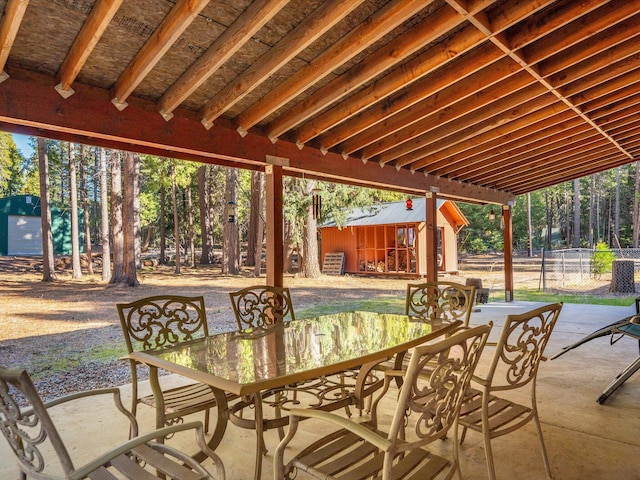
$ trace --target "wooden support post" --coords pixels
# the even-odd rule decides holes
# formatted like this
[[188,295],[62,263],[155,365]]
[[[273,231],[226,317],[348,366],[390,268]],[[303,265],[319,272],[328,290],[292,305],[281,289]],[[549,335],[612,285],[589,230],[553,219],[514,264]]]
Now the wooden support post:
[[505,285],[505,302],[512,302],[514,299],[513,264],[513,245],[512,222],[511,207],[505,204],[502,208],[503,221],[504,225],[503,233],[504,245],[504,263]]
[[266,191],[266,283],[271,286],[284,287],[284,277],[283,273],[284,265],[283,191],[283,164],[286,160],[275,157],[267,156],[267,162],[270,164],[265,167]]
[[425,201],[426,209],[426,264],[427,282],[434,282],[438,280],[437,241],[437,205],[436,194],[432,192],[426,192],[426,203]]

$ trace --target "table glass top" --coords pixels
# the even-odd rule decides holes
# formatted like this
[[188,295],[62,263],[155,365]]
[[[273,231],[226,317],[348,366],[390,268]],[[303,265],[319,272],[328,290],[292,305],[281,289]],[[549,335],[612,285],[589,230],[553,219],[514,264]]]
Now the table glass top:
[[440,322],[432,324],[420,322],[405,315],[381,314],[370,312],[344,312],[314,318],[278,324],[268,329],[245,333],[232,332],[220,334],[188,342],[162,350],[147,352],[157,358],[180,366],[199,371],[240,384],[249,384],[302,372],[307,372],[369,356],[373,354],[380,358],[381,352],[390,351],[391,355],[397,347],[429,335],[448,324]]
[[344,312],[314,318],[278,324],[268,329],[244,333],[230,332],[188,342],[172,347],[147,353],[168,362],[240,384],[250,384],[299,373],[312,371],[362,358],[369,361],[387,351],[393,354],[399,345],[404,345],[431,335],[449,324],[438,322],[432,324],[421,322],[404,315],[382,314],[371,312]]

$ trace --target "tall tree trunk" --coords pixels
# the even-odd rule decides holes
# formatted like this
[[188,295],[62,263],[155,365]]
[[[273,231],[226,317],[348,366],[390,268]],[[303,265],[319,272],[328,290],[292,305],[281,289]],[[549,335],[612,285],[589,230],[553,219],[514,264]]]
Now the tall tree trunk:
[[[210,246],[210,259],[211,263],[215,263],[214,247],[215,249],[216,237],[214,227],[216,223],[216,206],[218,199],[215,194],[217,185],[216,179],[217,173],[221,167],[213,166],[208,166],[209,178],[207,189],[207,195],[208,221],[209,229],[207,232],[208,237],[208,242]],[[223,223],[221,219],[219,223]]]
[[[293,222],[285,218],[284,223],[284,230],[283,234],[284,238],[284,251],[283,268],[284,272],[291,273],[293,269],[293,259],[295,240],[294,229],[295,231]],[[298,261],[300,261],[300,256],[298,256]]]
[[80,144],[80,188],[82,208],[84,213],[83,216],[83,224],[85,236],[84,240],[85,252],[87,259],[87,272],[90,276],[94,273],[93,268],[91,242],[91,229],[90,214],[88,204],[88,197],[86,177],[86,168],[87,160],[85,157],[85,146]]
[[133,208],[134,236],[134,258],[136,269],[140,269],[142,266],[141,258],[142,246],[142,235],[141,218],[140,214],[141,210],[140,203],[140,169],[141,161],[139,153],[132,153],[133,171],[134,178],[132,180],[133,198],[132,196]]
[[574,205],[573,212],[574,216],[573,221],[574,226],[573,235],[573,248],[580,248],[580,240],[581,234],[580,230],[581,211],[580,188],[580,179],[575,179],[573,187],[574,191]]
[[194,239],[194,230],[193,207],[191,186],[189,185],[187,188],[187,206],[188,226],[188,230],[190,254],[190,260],[191,266],[195,268],[196,266],[195,244]]
[[101,226],[102,254],[102,281],[108,281],[111,276],[111,247],[110,249],[108,196],[107,183],[108,185],[106,162],[106,154],[104,149],[100,147],[100,152],[99,156],[100,160],[100,180]]
[[177,197],[177,191],[175,173],[175,161],[173,161],[171,165],[171,177],[172,195],[172,199],[174,223],[174,233],[175,255],[175,269],[174,273],[177,275],[181,274],[180,239],[179,220],[178,216]]
[[209,215],[208,214],[208,200],[207,177],[207,165],[203,165],[198,168],[198,198],[200,219],[201,231],[201,251],[200,264],[208,265],[212,263],[212,246],[209,241],[209,232],[211,228]]
[[234,275],[239,273],[240,268],[239,255],[239,239],[238,224],[235,211],[237,204],[237,193],[238,171],[234,168],[227,168],[226,175],[226,197],[228,209],[226,217],[223,226],[224,243],[223,246],[223,273]]
[[72,260],[72,279],[78,279],[82,277],[82,273],[80,261],[79,228],[78,209],[78,198],[77,194],[76,173],[75,146],[73,143],[68,143],[69,178],[71,230]]
[[253,171],[251,174],[251,202],[247,240],[247,249],[246,266],[254,266],[256,254],[258,229],[258,223],[262,222],[260,215],[259,205],[261,204],[262,188],[260,181],[262,173],[258,171]]
[[160,216],[159,223],[160,245],[159,264],[166,264],[166,229],[165,225],[166,211],[166,190],[163,182],[160,188]]
[[[306,219],[303,231],[303,248],[304,254],[300,271],[301,276],[308,278],[315,278],[321,275],[319,263],[319,258],[317,235],[317,221],[314,215],[312,203],[310,201],[306,211]],[[311,180],[306,182],[305,191],[306,197],[311,200],[316,183],[316,180]]]
[[595,201],[596,194],[595,183],[595,174],[590,175],[590,187],[589,210],[589,223],[588,240],[588,244],[591,249],[595,247],[594,235],[596,214]]
[[640,161],[636,162],[635,179],[635,184],[633,204],[633,216],[632,220],[633,224],[632,228],[633,234],[633,247],[637,249],[640,245]]
[[[254,206],[256,210],[256,224],[255,233],[253,266],[254,264],[254,276],[259,277],[261,273],[262,261],[262,254],[264,230],[264,216],[263,212],[264,208],[264,197],[263,193],[264,181],[264,176],[262,172],[257,172],[255,190],[252,193],[252,215]],[[257,192],[257,199],[254,203],[253,197]]]
[[112,151],[111,156],[111,208],[113,249],[113,269],[111,278],[109,283],[114,284],[120,283],[123,279],[124,275],[124,251],[123,216],[122,170],[121,163],[122,151]]
[[43,138],[37,137],[39,169],[40,191],[41,221],[43,252],[43,276],[42,281],[49,282],[56,280],[53,244],[51,222],[50,197],[49,170],[48,156],[46,148],[46,143]]
[[139,282],[137,278],[137,270],[138,260],[137,255],[140,235],[139,228],[139,164],[139,156],[131,152],[126,152],[124,162],[124,197],[123,220],[124,254],[124,268],[123,277],[121,283],[131,287],[139,286]]

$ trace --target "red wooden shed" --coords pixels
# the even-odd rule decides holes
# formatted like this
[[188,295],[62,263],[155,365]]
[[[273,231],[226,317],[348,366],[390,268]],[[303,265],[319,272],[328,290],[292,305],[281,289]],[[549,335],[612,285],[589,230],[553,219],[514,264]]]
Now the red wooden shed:
[[[325,261],[337,254],[344,253],[344,273],[375,274],[396,274],[425,276],[427,271],[426,240],[426,207],[424,198],[413,198],[408,201],[404,201],[381,204],[362,209],[357,209],[348,215],[345,225],[339,227],[334,223],[328,223],[320,227],[322,257]],[[457,273],[458,268],[457,235],[462,227],[469,223],[454,201],[437,199],[438,252],[439,272]]]

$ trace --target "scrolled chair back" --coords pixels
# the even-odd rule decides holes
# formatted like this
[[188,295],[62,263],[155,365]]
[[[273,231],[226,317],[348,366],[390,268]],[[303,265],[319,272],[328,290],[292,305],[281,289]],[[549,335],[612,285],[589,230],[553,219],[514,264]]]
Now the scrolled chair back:
[[405,309],[405,314],[421,319],[433,320],[438,319],[450,321],[459,320],[463,322],[464,326],[468,326],[475,296],[476,286],[468,286],[448,281],[439,281],[407,285]]
[[295,320],[295,316],[289,289],[285,288],[270,286],[251,286],[229,294],[236,318],[239,332],[249,329],[264,328],[283,321],[286,319]]
[[522,387],[536,378],[540,363],[544,358],[543,354],[562,308],[562,302],[543,306],[521,314],[507,316],[496,347],[496,351],[487,375],[493,391],[511,389]]
[[[446,435],[449,430],[456,426],[458,415],[468,386],[492,327],[491,323],[468,329],[461,329],[456,333],[436,343],[418,347],[413,351],[397,403],[396,411],[389,432],[389,438],[393,441],[405,441],[404,429],[406,425],[414,425],[414,432],[417,439],[414,447],[427,444]],[[410,417],[414,417],[412,421],[408,421]]]
[[135,350],[151,350],[168,346],[209,335],[204,302],[202,295],[193,297],[170,295],[159,295],[140,299],[130,303],[116,304],[129,353]]

